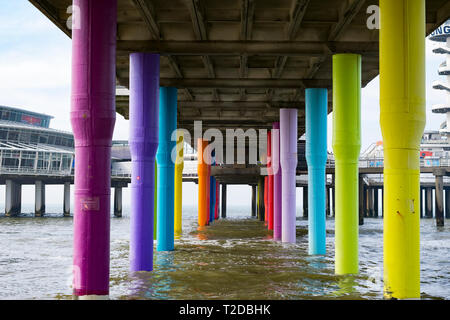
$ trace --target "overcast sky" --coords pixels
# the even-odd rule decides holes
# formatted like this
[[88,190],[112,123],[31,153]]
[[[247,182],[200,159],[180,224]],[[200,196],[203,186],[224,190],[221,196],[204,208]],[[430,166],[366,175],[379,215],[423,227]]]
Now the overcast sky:
[[[42,14],[26,0],[0,0],[0,105],[11,106],[48,114],[55,117],[50,124],[52,128],[71,131],[69,114],[70,110],[71,50],[71,40],[55,26]],[[382,140],[379,122],[379,76],[362,90],[362,124],[362,151],[377,141]],[[446,116],[431,114],[431,108],[433,104],[445,102],[445,94],[432,89],[431,85],[433,81],[443,77],[438,76],[437,71],[439,65],[445,58],[441,55],[436,55],[431,52],[434,43],[427,40],[427,59],[426,63],[427,71],[427,122],[426,129],[437,129]],[[229,202],[236,195],[236,202],[248,204],[250,200],[250,189],[246,187],[233,187],[229,192]],[[128,140],[128,122],[117,113],[114,140]],[[197,198],[196,189],[187,184],[183,197],[186,203],[195,203]],[[331,152],[332,114],[328,118],[328,148]],[[4,198],[4,189],[0,189],[0,203]]]

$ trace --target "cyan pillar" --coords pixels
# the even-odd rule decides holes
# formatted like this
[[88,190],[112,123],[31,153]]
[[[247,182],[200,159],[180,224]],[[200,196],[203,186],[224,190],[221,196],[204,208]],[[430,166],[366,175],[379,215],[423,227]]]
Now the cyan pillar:
[[171,140],[172,134],[177,128],[177,89],[173,87],[160,87],[159,132],[159,145],[157,153],[158,172],[157,211],[157,251],[169,251],[174,250],[174,176],[175,164],[171,157],[172,151],[176,146],[176,141]]
[[130,148],[132,164],[131,181],[130,243],[130,271],[153,271],[153,235],[155,172],[155,158],[158,145],[159,88],[159,54],[133,53],[130,56],[130,103],[129,107],[130,129]]
[[291,243],[296,243],[296,169],[298,160],[297,156],[298,118],[298,109],[280,109],[280,160],[282,171],[282,242]]
[[273,236],[274,240],[281,240],[282,226],[282,208],[281,204],[282,184],[282,172],[280,162],[280,126],[279,122],[274,122],[272,128],[272,135],[271,142],[272,150],[271,154],[272,162],[273,186]]
[[308,184],[309,188],[308,197],[309,209],[308,224],[309,254],[314,255],[322,255],[326,253],[326,184],[325,169],[327,157],[327,125],[328,103],[328,93],[327,89],[306,89],[306,117],[305,121],[306,127],[306,158],[308,166]]
[[75,187],[74,216],[73,293],[76,298],[107,298],[109,294],[110,230],[110,218],[111,144],[115,121],[116,58],[117,0],[74,0],[73,5],[79,8],[81,27],[72,29],[72,74],[71,121],[75,143]]

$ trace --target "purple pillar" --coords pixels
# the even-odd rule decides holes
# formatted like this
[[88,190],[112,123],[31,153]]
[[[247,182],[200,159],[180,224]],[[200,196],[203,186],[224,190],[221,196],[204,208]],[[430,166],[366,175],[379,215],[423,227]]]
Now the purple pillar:
[[296,239],[296,181],[297,153],[297,138],[298,134],[297,130],[298,116],[297,109],[280,109],[280,162],[282,170],[282,242],[295,243]]
[[141,53],[131,53],[130,58],[130,103],[129,107],[130,123],[130,149],[132,161],[131,195],[130,240],[130,271],[152,271],[153,267],[154,211],[155,200],[153,196],[155,191],[155,158],[158,145],[159,109],[159,75],[160,69],[159,54]]
[[75,297],[88,298],[94,296],[109,296],[110,212],[110,174],[111,144],[115,121],[115,88],[116,30],[117,0],[74,0],[73,4],[79,8],[81,27],[72,30],[72,83],[71,106],[71,122],[75,140],[75,197],[74,220],[73,289]]
[[272,166],[274,183],[273,184],[273,204],[274,226],[273,237],[274,235],[274,240],[281,240],[282,228],[282,208],[281,204],[282,184],[282,176],[280,162],[280,122],[273,123],[272,138]]

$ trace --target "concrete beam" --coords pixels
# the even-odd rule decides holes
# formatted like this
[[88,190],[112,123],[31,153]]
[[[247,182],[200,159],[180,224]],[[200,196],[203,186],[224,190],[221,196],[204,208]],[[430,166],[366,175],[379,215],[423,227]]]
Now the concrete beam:
[[117,53],[122,56],[131,52],[145,52],[158,53],[164,56],[180,55],[187,56],[209,56],[213,55],[222,56],[263,56],[314,57],[319,57],[329,53],[332,48],[331,54],[348,52],[357,53],[367,56],[379,57],[379,44],[375,41],[343,41],[337,42],[331,41],[326,43],[318,41],[254,41],[250,40],[244,41],[214,41],[210,40],[198,41],[172,41],[168,40],[162,41],[134,40],[119,40],[117,43]]

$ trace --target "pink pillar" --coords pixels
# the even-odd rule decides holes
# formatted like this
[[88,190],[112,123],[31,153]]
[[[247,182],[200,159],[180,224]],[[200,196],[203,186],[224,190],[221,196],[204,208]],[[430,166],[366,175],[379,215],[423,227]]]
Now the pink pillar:
[[298,119],[298,114],[297,109],[280,109],[280,160],[282,171],[282,242],[295,243],[296,239],[296,181],[297,153],[297,139],[298,133],[297,129]]
[[270,130],[268,133],[267,153],[268,157],[268,161],[267,165],[268,169],[268,191],[267,195],[268,213],[268,230],[273,230],[273,186],[274,178],[273,180],[272,159],[272,150],[271,146],[272,140],[272,133]]
[[81,27],[72,31],[72,75],[71,120],[75,141],[75,198],[74,219],[73,292],[76,297],[109,296],[110,186],[110,174],[111,144],[115,121],[115,77],[117,0],[74,0],[73,4],[79,8]]
[[272,158],[273,189],[273,224],[274,232],[273,234],[274,240],[281,240],[282,228],[282,208],[281,204],[282,184],[282,172],[280,164],[280,131],[279,133],[280,126],[279,122],[273,123],[272,138],[272,150],[271,154]]
[[269,181],[268,176],[265,176],[264,181],[264,208],[265,212],[264,216],[265,226],[268,226],[268,216],[269,212],[268,199],[268,191],[269,187],[268,182]]

